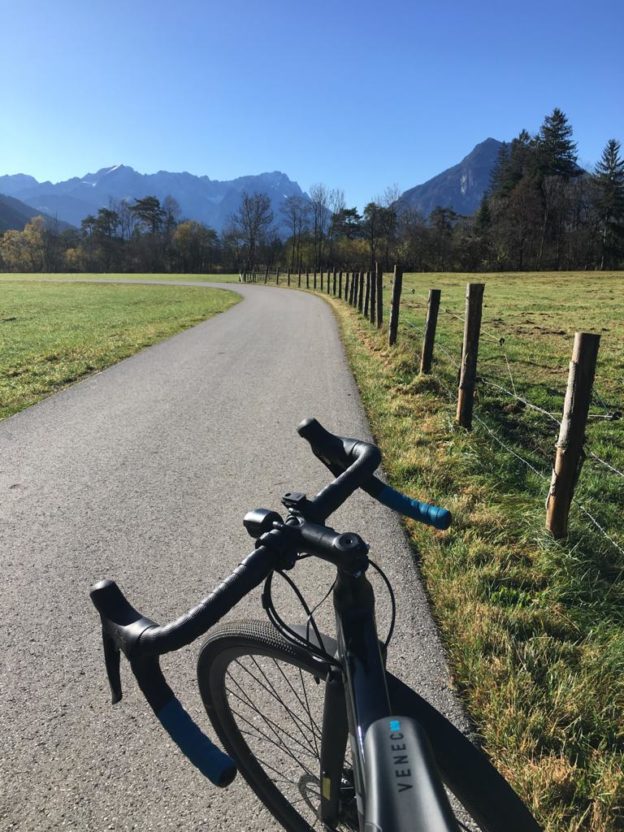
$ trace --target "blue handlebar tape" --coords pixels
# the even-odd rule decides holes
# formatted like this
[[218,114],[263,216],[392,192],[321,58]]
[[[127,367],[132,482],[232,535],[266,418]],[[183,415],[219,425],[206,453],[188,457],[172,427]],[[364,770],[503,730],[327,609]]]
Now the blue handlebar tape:
[[391,509],[403,515],[442,530],[447,529],[451,522],[451,513],[446,509],[409,498],[389,486],[385,486],[377,495],[378,500]]
[[216,786],[226,786],[230,784],[236,775],[236,765],[229,757],[208,739],[185,710],[177,698],[172,698],[157,714],[160,722],[170,736],[193,765]]

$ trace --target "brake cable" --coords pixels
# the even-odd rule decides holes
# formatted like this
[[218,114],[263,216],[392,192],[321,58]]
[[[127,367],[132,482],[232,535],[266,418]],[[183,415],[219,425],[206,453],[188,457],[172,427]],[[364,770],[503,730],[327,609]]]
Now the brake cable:
[[[322,600],[311,610],[303,595],[293,580],[282,570],[276,570],[266,578],[262,596],[262,604],[271,622],[286,640],[297,646],[303,646],[316,656],[336,666],[340,664],[323,648],[323,641],[314,617],[314,612],[327,600],[337,582],[335,578]],[[272,592],[272,578],[275,573],[279,574],[291,588],[300,602],[307,616],[306,627],[307,639],[288,626],[279,614],[273,601]],[[387,648],[394,632],[396,617],[396,601],[394,591],[386,574],[374,561],[368,560],[385,583],[390,601],[391,609],[391,618],[388,632],[383,644]],[[318,647],[308,638],[311,625],[318,643]],[[296,560],[303,560],[311,555],[302,555]]]

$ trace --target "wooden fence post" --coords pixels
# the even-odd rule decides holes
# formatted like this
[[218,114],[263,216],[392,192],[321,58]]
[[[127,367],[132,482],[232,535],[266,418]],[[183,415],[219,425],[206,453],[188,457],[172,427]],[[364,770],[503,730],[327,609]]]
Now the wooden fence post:
[[320,291],[323,292],[324,288],[324,273],[322,268],[321,267],[320,276]]
[[370,272],[370,302],[369,313],[370,311],[369,319],[371,324],[375,325],[376,321],[376,302],[377,292],[376,269]]
[[341,269],[338,273],[338,298],[342,300],[342,283],[343,273]]
[[358,310],[361,313],[363,313],[364,296],[365,284],[365,273],[360,271],[359,278]]
[[472,427],[472,421],[474,397],[474,391],[476,384],[476,373],[484,288],[484,284],[467,283],[464,333],[457,410],[457,422],[470,431]]
[[377,263],[376,282],[376,291],[377,299],[376,297],[377,315],[377,328],[381,330],[383,323],[383,271],[379,263]]
[[356,280],[356,272],[351,272],[350,280],[349,295],[349,304],[353,306],[354,300],[354,296]]
[[291,273],[290,269],[288,269],[287,274],[287,286],[290,287],[291,283]]
[[556,446],[556,457],[547,502],[546,527],[556,539],[566,537],[568,529],[568,516],[580,470],[584,459],[583,448],[585,437],[585,431],[600,341],[600,335],[590,333],[576,332],[575,337],[562,418],[559,436]]
[[276,269],[276,286],[279,286],[279,282],[280,270],[278,266]]
[[356,310],[358,307],[360,294],[361,284],[361,272],[356,272],[355,287],[354,301],[353,305]]
[[367,270],[365,277],[365,292],[363,309],[363,313],[364,317],[368,319],[369,314],[370,294],[371,276],[371,272]]
[[428,302],[428,306],[420,367],[420,374],[429,374],[431,370],[436,330],[441,294],[441,290],[437,289],[430,289]]
[[396,344],[398,327],[400,300],[402,288],[402,269],[397,265],[395,265],[394,272],[392,300],[389,327],[389,346]]
[[336,296],[337,284],[337,272],[335,266],[333,269],[333,273],[332,277],[333,277],[332,285],[333,289],[332,293],[334,297]]
[[309,289],[309,271],[306,271],[306,289]]

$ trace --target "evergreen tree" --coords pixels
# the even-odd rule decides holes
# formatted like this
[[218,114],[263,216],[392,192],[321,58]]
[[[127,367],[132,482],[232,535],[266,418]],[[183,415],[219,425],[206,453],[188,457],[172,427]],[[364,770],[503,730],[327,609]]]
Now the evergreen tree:
[[559,176],[570,178],[582,172],[577,164],[577,151],[576,144],[572,139],[572,128],[563,112],[556,107],[550,116],[546,116],[539,132],[536,143],[538,171],[543,176]]
[[535,167],[535,141],[524,128],[518,136],[512,140],[511,144],[504,144],[500,149],[497,164],[493,172],[490,190],[492,195],[500,197],[508,196],[524,177],[531,174]]
[[594,180],[596,192],[596,205],[600,226],[600,241],[601,253],[600,268],[616,265],[624,250],[624,160],[620,155],[620,143],[613,138],[607,142],[601,158],[595,169]]
[[489,194],[499,196],[503,195],[510,190],[510,152],[511,148],[509,143],[505,142],[500,146],[496,163],[491,174],[489,190]]
[[130,206],[130,210],[140,225],[149,233],[156,235],[161,231],[166,214],[158,198],[154,196],[147,196],[140,199],[135,199],[134,204]]
[[475,227],[478,233],[482,234],[488,231],[492,223],[492,216],[487,196],[483,196],[482,200],[475,219]]

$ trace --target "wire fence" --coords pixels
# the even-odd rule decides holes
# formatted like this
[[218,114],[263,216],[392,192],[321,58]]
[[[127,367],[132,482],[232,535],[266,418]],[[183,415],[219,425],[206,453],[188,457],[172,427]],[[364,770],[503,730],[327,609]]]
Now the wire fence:
[[[512,368],[513,357],[509,353],[510,336],[493,334],[481,327],[480,336],[488,342],[490,351],[486,358],[487,363],[498,361],[506,372],[508,383],[504,383],[489,372],[478,374],[478,383],[498,395],[515,402],[530,411],[543,417],[552,425],[561,428],[561,419],[552,412],[519,392],[517,379]],[[480,413],[475,411],[473,417],[488,438],[533,474],[537,476],[543,484],[546,496],[550,491],[553,474],[552,464],[548,459],[549,469],[541,470],[509,442],[505,441],[495,429],[490,426]],[[620,555],[624,555],[624,548],[584,503],[574,496],[571,502],[594,528]],[[588,419],[594,422],[613,422],[621,417],[621,408],[607,403],[594,386],[592,402],[603,411],[588,413]],[[584,456],[598,468],[606,469],[611,476],[624,479],[624,471],[595,453],[585,443]],[[452,371],[459,373],[458,353],[454,354],[438,341],[435,345],[436,355],[441,354]],[[464,317],[447,307],[440,306],[439,310],[446,318],[464,326]],[[456,403],[457,394],[436,375],[436,379],[450,402]],[[405,324],[410,333],[424,337],[425,331],[412,320],[407,320]],[[411,299],[407,304],[410,309],[428,309],[428,303]],[[557,395],[562,399],[564,394],[562,389]],[[492,354],[491,349],[495,344],[497,348]],[[552,399],[552,390],[548,397]]]
[[[557,410],[560,414],[565,388],[543,390],[535,380],[520,379],[517,366],[527,361],[518,357],[519,346],[515,344],[511,333],[490,331],[491,325],[501,330],[506,324],[501,317],[480,324],[478,336],[485,346],[479,361],[484,367],[476,378],[477,388],[490,394],[481,401],[479,397],[472,415],[482,434],[538,478],[546,494],[550,495],[553,479],[553,458],[545,453],[543,446],[552,439],[553,449],[560,441],[553,434],[555,427],[561,432],[563,418],[548,408],[548,402],[557,401]],[[526,441],[528,433],[532,433],[533,441],[523,447],[501,435],[488,421],[492,404],[498,399],[507,400],[515,405],[513,412],[515,419],[524,410],[546,420],[547,427],[542,427],[534,420],[527,424],[522,435]],[[458,343],[454,351],[438,337],[435,343],[435,358],[439,371],[434,374],[439,389],[451,405],[458,404],[458,389],[447,378],[460,378],[462,367],[462,344]],[[413,288],[411,294],[404,297],[401,307],[410,316],[403,315],[400,326],[414,342],[426,337],[424,318],[430,307],[429,299],[416,295]],[[619,403],[607,402],[612,397],[602,394],[594,384],[592,394],[593,410],[586,416],[595,427],[618,421],[624,409]],[[619,481],[624,478],[624,471],[617,465],[595,452],[585,438],[578,467],[577,478],[584,460]],[[573,495],[571,502],[593,527],[620,555],[624,555],[624,548],[584,501]],[[445,333],[445,341],[465,333],[466,315],[440,304],[438,311],[450,325]],[[351,275],[349,282],[350,291],[347,298],[346,281],[337,281],[342,299],[358,309],[357,295],[364,290],[366,283]],[[326,276],[324,294],[338,294],[331,269]],[[553,375],[562,371],[561,365],[549,367],[537,365]],[[527,453],[542,460],[544,468],[527,458]],[[313,288],[313,280],[309,275],[302,285]],[[367,297],[375,292],[368,277]],[[536,392],[541,403],[534,401],[530,391]],[[413,319],[423,313],[423,325]],[[413,353],[415,359],[420,350],[415,342]],[[496,417],[500,423],[501,415],[497,412]],[[363,311],[360,297],[359,310]]]

